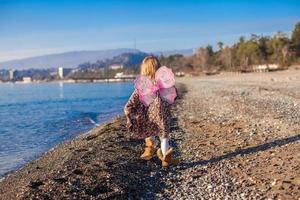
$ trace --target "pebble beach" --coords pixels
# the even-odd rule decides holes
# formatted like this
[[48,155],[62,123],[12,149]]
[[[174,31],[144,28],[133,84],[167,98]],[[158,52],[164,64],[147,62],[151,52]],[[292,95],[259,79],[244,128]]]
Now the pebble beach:
[[241,74],[225,73],[212,76],[185,77],[176,79],[179,92],[179,97],[174,107],[173,112],[171,132],[171,144],[175,150],[175,155],[180,158],[180,165],[162,169],[159,159],[155,157],[149,161],[145,161],[138,159],[143,149],[143,141],[130,138],[125,126],[127,120],[122,116],[118,117],[75,139],[59,145],[46,153],[38,159],[29,163],[17,171],[10,174],[0,181],[0,199],[6,200],[13,199],[300,199],[300,70],[288,70],[270,73],[253,73]]

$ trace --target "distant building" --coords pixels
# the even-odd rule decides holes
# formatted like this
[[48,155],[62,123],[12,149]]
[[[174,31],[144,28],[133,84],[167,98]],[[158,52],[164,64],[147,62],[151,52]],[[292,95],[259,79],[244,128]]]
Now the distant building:
[[181,77],[185,76],[185,73],[181,71],[180,72],[176,72],[175,74],[176,76]]
[[9,70],[9,80],[14,80],[15,76],[15,70]]
[[54,72],[50,72],[50,76],[54,76],[58,75],[58,72],[56,71],[52,71]]
[[198,51],[198,48],[193,48],[192,53],[192,55],[196,55]]
[[61,67],[59,67],[58,70],[58,75],[60,79],[63,79],[73,70],[71,69]]
[[23,77],[23,83],[31,83],[32,82],[32,78],[30,77]]
[[277,64],[269,64],[268,67],[270,71],[277,70],[279,69],[279,65]]
[[256,72],[263,72],[274,71],[279,69],[279,65],[275,64],[263,64],[259,65],[254,65],[253,67],[253,71]]
[[265,64],[261,65],[254,65],[253,67],[253,71],[256,72],[267,72],[268,70],[268,66]]
[[117,74],[113,77],[116,78],[130,78],[128,79],[132,78],[135,78],[135,75],[131,74],[127,75],[122,72],[118,73],[115,73]]
[[124,66],[121,64],[113,64],[115,65],[111,65],[110,64],[109,69],[115,70],[119,69],[123,69]]
[[80,69],[76,68],[77,69],[72,69],[71,72],[72,73],[80,72]]

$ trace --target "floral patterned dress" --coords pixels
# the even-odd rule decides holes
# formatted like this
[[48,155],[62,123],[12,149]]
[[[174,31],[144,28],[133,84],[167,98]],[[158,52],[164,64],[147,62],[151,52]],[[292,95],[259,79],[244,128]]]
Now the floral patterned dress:
[[144,138],[157,135],[164,138],[168,137],[170,129],[171,115],[171,104],[161,99],[159,93],[153,102],[147,107],[139,100],[139,96],[137,91],[135,90],[129,99],[124,109],[125,114],[130,120],[132,125],[129,130],[133,137],[140,138]]

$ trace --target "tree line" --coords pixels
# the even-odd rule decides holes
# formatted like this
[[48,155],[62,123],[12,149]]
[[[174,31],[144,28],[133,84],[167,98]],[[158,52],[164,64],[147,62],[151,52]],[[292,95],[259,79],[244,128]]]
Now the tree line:
[[174,55],[168,56],[160,56],[160,60],[163,65],[171,66],[176,71],[182,70],[207,72],[214,71],[252,71],[254,65],[265,64],[277,64],[282,69],[286,68],[294,63],[299,63],[300,53],[300,21],[295,26],[290,37],[282,32],[278,32],[272,36],[268,36],[252,34],[250,38],[240,37],[238,42],[230,46],[225,46],[222,42],[218,42],[218,47],[215,52],[211,45],[198,48],[195,53],[191,56]]

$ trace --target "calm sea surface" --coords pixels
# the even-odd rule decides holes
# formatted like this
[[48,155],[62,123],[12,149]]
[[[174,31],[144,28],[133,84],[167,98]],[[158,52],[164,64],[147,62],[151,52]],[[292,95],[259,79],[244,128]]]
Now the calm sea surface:
[[0,177],[10,171],[18,168],[27,162],[37,157],[59,143],[75,137],[79,134],[87,131],[99,124],[104,122],[117,115],[122,113],[123,108],[133,90],[133,83],[110,83],[88,84],[71,84],[53,83],[31,84],[0,84]]

